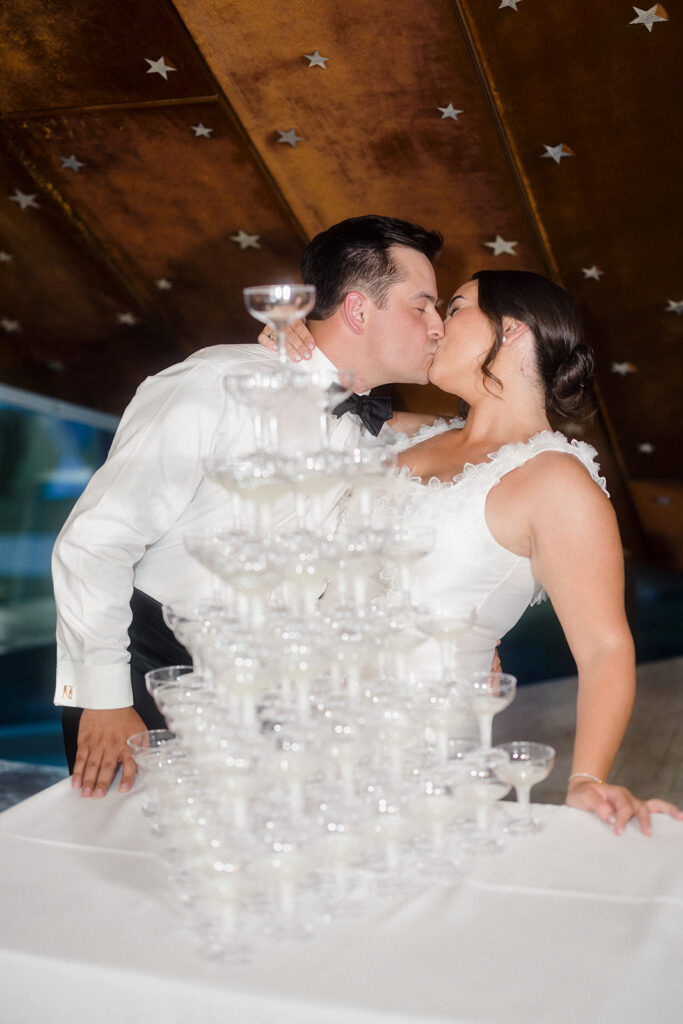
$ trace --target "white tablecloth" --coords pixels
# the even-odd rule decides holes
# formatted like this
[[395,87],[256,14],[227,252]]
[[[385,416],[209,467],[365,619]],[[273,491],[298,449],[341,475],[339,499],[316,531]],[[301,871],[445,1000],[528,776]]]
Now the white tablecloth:
[[265,944],[249,966],[208,961],[199,956],[197,941],[167,895],[162,866],[141,810],[142,794],[111,794],[103,801],[82,800],[66,780],[0,815],[0,876],[3,882],[0,915],[0,1018],[14,1024],[102,1024],[146,1021],[155,1024],[432,1024],[445,1021],[472,1024],[677,1024],[683,1020],[683,824],[657,817],[654,838],[643,837],[633,823],[619,839],[595,818],[563,807],[537,806],[548,827],[534,838],[510,840],[504,855],[483,860],[452,887],[429,885],[367,921],[332,925],[306,944]]

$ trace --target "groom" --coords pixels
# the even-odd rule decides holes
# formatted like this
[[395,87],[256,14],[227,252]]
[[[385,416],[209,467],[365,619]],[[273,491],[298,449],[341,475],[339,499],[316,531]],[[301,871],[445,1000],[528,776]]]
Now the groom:
[[[203,473],[203,460],[219,445],[237,458],[254,449],[253,425],[247,414],[232,402],[220,383],[225,374],[273,368],[274,354],[256,345],[214,345],[144,381],[124,413],[105,465],[94,475],[58,537],[53,554],[53,578],[58,615],[56,704],[63,706],[63,728],[72,784],[85,797],[104,797],[120,762],[122,769],[119,791],[130,789],[137,771],[125,743],[132,733],[164,724],[144,688],[145,670],[190,660],[163,622],[160,606],[191,597],[199,599],[213,594],[213,575],[185,551],[185,535],[228,527],[225,492]],[[436,310],[437,292],[432,263],[441,251],[441,235],[392,217],[367,216],[345,220],[314,237],[301,259],[303,283],[315,285],[317,298],[309,326],[317,347],[302,372],[331,367],[355,370],[357,393],[388,383],[425,383],[444,326]],[[338,449],[358,444],[364,427],[353,411],[335,421],[330,442]],[[293,515],[292,501],[284,500],[274,527]],[[289,423],[290,436],[306,429],[306,424]]]

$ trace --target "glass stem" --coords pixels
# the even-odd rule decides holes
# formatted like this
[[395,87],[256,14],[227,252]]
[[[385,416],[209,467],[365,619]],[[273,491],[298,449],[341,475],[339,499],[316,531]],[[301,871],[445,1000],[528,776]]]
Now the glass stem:
[[527,786],[516,786],[516,798],[521,812],[520,817],[522,820],[526,821],[530,820],[531,815],[530,806],[530,791],[531,787]]
[[492,744],[492,728],[493,714],[477,714],[477,719],[481,748],[490,749]]

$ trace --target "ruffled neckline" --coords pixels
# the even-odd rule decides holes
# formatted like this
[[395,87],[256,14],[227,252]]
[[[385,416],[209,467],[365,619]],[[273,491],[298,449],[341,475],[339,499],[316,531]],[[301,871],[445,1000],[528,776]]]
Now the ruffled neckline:
[[[559,451],[576,455],[589,471],[592,478],[609,497],[605,479],[600,475],[596,449],[588,443],[575,439],[571,440],[559,431],[543,430],[532,436],[529,440],[521,442],[509,442],[487,456],[487,461],[479,463],[466,463],[460,473],[456,474],[449,480],[443,480],[435,476],[424,482],[420,476],[412,475],[407,465],[396,471],[400,480],[417,484],[429,490],[448,490],[465,480],[480,475],[499,477],[523,464],[536,455],[546,451]],[[453,429],[463,429],[464,420],[453,421],[437,420],[433,425],[423,427],[412,437],[407,439],[409,443],[401,446],[402,451],[419,442]]]

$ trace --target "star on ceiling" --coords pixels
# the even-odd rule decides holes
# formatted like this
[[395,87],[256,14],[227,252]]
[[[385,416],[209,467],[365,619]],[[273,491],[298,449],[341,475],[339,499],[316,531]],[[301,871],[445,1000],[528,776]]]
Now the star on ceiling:
[[17,333],[21,331],[21,325],[19,321],[8,319],[10,318],[3,317],[0,321],[0,325],[6,333]]
[[117,315],[117,319],[120,324],[130,326],[134,326],[138,321],[136,317],[132,313],[128,312],[119,312]]
[[239,229],[236,234],[229,236],[231,240],[238,244],[241,250],[245,250],[250,248],[257,249],[261,248],[259,241],[260,236],[256,234],[253,235],[246,232],[242,229]]
[[307,54],[303,55],[309,62],[308,68],[319,67],[326,69],[326,62],[330,60],[330,58],[322,57],[317,49],[313,54]]
[[153,73],[158,74],[166,80],[168,80],[168,72],[178,70],[173,67],[165,63],[165,59],[163,56],[155,61],[145,58],[145,60],[150,66],[147,71],[148,74]]
[[70,157],[60,157],[63,169],[70,169],[77,173],[81,170],[79,169],[87,165],[86,164],[78,160],[73,153]]
[[678,315],[683,315],[683,300],[678,301],[669,299],[667,301],[667,305],[665,311],[674,313]]
[[631,362],[626,361],[624,362],[612,362],[610,369],[614,373],[625,376],[631,373],[637,373],[637,367]]
[[498,9],[509,8],[514,9],[512,10],[517,11],[517,4],[522,0],[501,0],[501,2]]
[[645,442],[638,444],[638,452],[645,454],[652,454],[656,450],[656,446],[648,442]]
[[628,24],[642,24],[651,33],[653,25],[657,22],[663,22],[668,20],[668,15],[662,5],[657,4],[647,10],[641,9],[633,6],[633,10],[637,12],[637,17]]
[[449,103],[448,106],[443,108],[439,107],[438,108],[441,112],[441,119],[449,118],[457,121],[458,115],[464,111],[455,109],[451,103]]
[[516,241],[506,241],[498,234],[493,242],[484,243],[487,247],[491,248],[494,256],[498,256],[504,254],[517,255],[514,248],[519,243]]
[[0,250],[0,263],[8,263],[13,261],[13,257],[10,253]]
[[605,272],[595,265],[588,268],[581,268],[585,279],[593,279],[599,281],[600,278]]
[[9,197],[10,201],[14,201],[24,210],[28,208],[40,208],[36,201],[37,194],[26,194],[22,192],[17,188],[12,196]]
[[276,141],[279,143],[283,143],[288,144],[294,148],[296,148],[298,142],[305,140],[296,134],[296,130],[294,128],[286,132],[279,130],[278,131],[280,138]]
[[554,146],[543,145],[546,152],[541,155],[541,158],[551,158],[558,164],[560,164],[562,158],[575,155],[568,147],[563,144],[561,144]]
[[157,288],[162,291],[166,291],[171,290],[173,286],[172,282],[165,278],[158,278],[155,282]]
[[200,122],[196,125],[191,127],[191,129],[194,133],[195,137],[199,138],[200,137],[210,138],[214,130],[213,128],[209,128],[205,126]]

